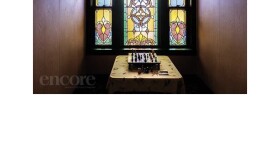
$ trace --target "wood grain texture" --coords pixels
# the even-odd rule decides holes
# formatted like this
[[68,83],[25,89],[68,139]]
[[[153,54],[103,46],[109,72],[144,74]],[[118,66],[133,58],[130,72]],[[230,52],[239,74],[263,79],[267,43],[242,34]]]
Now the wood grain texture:
[[210,88],[216,93],[247,93],[247,1],[245,0],[204,0],[198,0],[198,40],[199,62],[199,75]]
[[85,0],[33,0],[34,8],[33,12],[34,16],[34,40],[33,47],[34,45],[33,60],[33,93],[72,93],[74,88],[67,88],[67,86],[42,86],[39,81],[41,76],[57,76],[68,75],[68,76],[81,74],[83,69],[85,44],[84,37],[85,39]]

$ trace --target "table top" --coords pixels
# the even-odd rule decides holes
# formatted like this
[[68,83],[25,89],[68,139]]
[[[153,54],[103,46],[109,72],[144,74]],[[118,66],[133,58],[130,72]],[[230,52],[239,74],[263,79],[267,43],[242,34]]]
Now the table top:
[[160,69],[161,70],[167,70],[169,73],[169,75],[159,75],[157,71],[152,72],[148,73],[142,73],[139,75],[137,71],[129,71],[128,64],[128,56],[126,55],[119,55],[121,56],[117,56],[113,67],[111,73],[110,78],[115,79],[124,79],[122,78],[129,79],[141,78],[146,79],[182,79],[182,77],[180,73],[172,62],[168,56],[158,56],[159,61],[161,62]]

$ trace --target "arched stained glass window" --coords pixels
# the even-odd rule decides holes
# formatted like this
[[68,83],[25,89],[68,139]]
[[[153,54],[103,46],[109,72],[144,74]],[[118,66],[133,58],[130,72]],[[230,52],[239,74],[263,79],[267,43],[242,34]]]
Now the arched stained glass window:
[[149,46],[158,45],[158,25],[157,0],[124,0],[124,44],[128,46],[134,46],[132,45],[141,46]]

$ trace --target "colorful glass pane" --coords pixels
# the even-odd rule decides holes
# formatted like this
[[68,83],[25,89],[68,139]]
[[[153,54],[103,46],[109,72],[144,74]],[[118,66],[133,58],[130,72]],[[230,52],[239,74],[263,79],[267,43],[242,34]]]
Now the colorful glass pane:
[[186,45],[187,34],[186,27],[186,12],[185,10],[175,9],[171,9],[170,12],[170,45],[173,46],[179,46]]
[[185,0],[169,0],[169,6],[172,7],[184,7],[185,5]]
[[124,0],[124,44],[129,46],[132,45],[138,45],[142,46],[157,45],[157,24],[158,20],[157,13],[157,0]]
[[101,6],[99,7],[106,6],[109,7],[107,6],[112,6],[112,0],[96,0],[96,6]]
[[111,45],[112,43],[112,13],[111,9],[97,9],[95,13],[95,44],[98,45]]

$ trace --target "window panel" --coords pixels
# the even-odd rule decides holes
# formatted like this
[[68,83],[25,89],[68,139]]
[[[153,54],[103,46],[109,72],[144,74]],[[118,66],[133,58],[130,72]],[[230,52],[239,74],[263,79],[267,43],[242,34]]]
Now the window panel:
[[96,0],[96,6],[102,7],[105,6],[107,7],[112,6],[112,0]]
[[157,0],[124,0],[124,44],[129,46],[132,45],[146,46],[153,45],[157,45],[157,21],[158,23],[157,14]]
[[177,9],[171,9],[170,12],[170,36],[169,34],[170,40],[170,45],[173,46],[181,46],[186,45],[187,34],[186,29],[186,12],[185,10]]
[[95,13],[95,44],[98,45],[112,45],[112,13],[111,9],[97,9]]
[[185,5],[185,0],[169,0],[169,6],[172,7],[184,7]]

